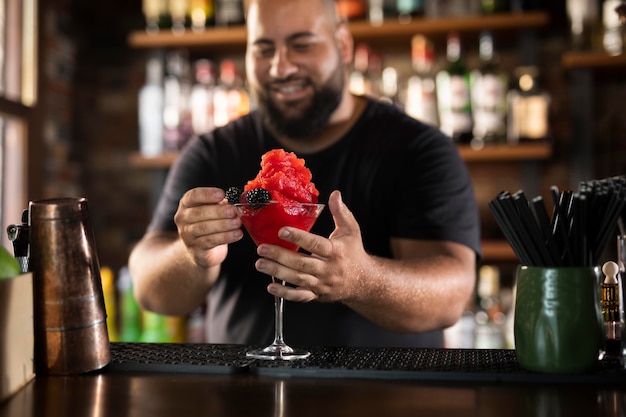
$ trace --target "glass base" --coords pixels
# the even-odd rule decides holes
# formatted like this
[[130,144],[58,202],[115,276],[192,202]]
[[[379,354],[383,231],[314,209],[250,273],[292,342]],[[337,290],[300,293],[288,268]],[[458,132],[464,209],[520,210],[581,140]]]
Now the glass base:
[[250,358],[266,360],[294,360],[306,358],[310,356],[310,352],[302,349],[298,349],[290,347],[284,344],[272,344],[264,348],[251,350],[246,353],[246,357]]

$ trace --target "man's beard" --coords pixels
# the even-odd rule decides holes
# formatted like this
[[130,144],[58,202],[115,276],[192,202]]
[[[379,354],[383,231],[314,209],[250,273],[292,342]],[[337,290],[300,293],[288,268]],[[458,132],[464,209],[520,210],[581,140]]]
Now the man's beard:
[[343,75],[343,66],[339,65],[328,81],[319,88],[315,87],[313,97],[309,105],[301,111],[299,116],[293,117],[286,116],[283,112],[269,96],[263,92],[257,92],[258,107],[261,111],[265,123],[276,135],[283,135],[292,139],[307,139],[311,137],[327,124],[332,114],[340,104],[342,96],[345,81]]

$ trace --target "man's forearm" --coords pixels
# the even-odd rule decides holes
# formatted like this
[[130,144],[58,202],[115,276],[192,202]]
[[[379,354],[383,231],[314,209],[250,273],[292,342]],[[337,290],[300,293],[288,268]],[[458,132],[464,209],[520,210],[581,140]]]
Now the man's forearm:
[[197,265],[188,254],[184,246],[174,233],[172,236],[164,235],[144,237],[133,250],[129,259],[129,267],[133,280],[135,296],[142,307],[148,310],[163,314],[180,316],[188,314],[203,302],[207,293],[219,272],[219,266],[204,268]]
[[343,301],[346,305],[378,325],[397,332],[420,332],[448,327],[457,321],[470,297],[474,286],[475,277],[473,271],[457,259],[453,257],[443,255],[428,259],[404,260],[397,260],[373,257],[368,265],[360,267],[357,273],[361,275],[359,288],[350,299]]

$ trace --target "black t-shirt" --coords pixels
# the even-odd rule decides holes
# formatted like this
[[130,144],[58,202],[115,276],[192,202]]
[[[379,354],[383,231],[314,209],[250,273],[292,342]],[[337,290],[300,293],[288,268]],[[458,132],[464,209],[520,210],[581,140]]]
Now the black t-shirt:
[[[365,111],[349,132],[339,142],[324,150],[313,154],[301,154],[312,173],[312,179],[320,193],[319,202],[326,203],[331,192],[336,189],[341,191],[343,200],[353,213],[361,228],[364,245],[367,252],[382,257],[391,257],[390,237],[454,241],[472,248],[479,256],[480,244],[478,212],[469,174],[452,141],[435,128],[414,120],[392,106],[370,100]],[[191,141],[171,169],[149,230],[177,230],[173,220],[180,199],[187,190],[198,186],[241,187],[260,170],[261,157],[266,151],[282,147],[263,126],[259,112],[252,113]],[[273,339],[274,315],[273,297],[265,290],[271,278],[254,270],[254,263],[257,258],[254,242],[247,236],[230,246],[228,256],[221,268],[221,274],[208,296],[207,327],[208,343],[236,343],[261,345]],[[289,344],[304,346],[346,346],[441,347],[443,342],[442,330],[415,334],[398,334],[377,326],[340,303],[301,303],[285,302],[284,335]],[[311,232],[328,237],[335,228],[329,209],[325,208]]]

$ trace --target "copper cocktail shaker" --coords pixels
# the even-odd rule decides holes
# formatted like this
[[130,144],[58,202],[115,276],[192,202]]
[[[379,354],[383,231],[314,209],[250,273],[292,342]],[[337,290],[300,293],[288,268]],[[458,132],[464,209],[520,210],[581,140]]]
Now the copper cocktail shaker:
[[30,268],[33,274],[35,341],[35,365],[37,373],[64,375],[83,373],[101,368],[110,362],[110,352],[106,321],[106,315],[97,253],[87,205],[86,198],[60,198],[29,202]]

